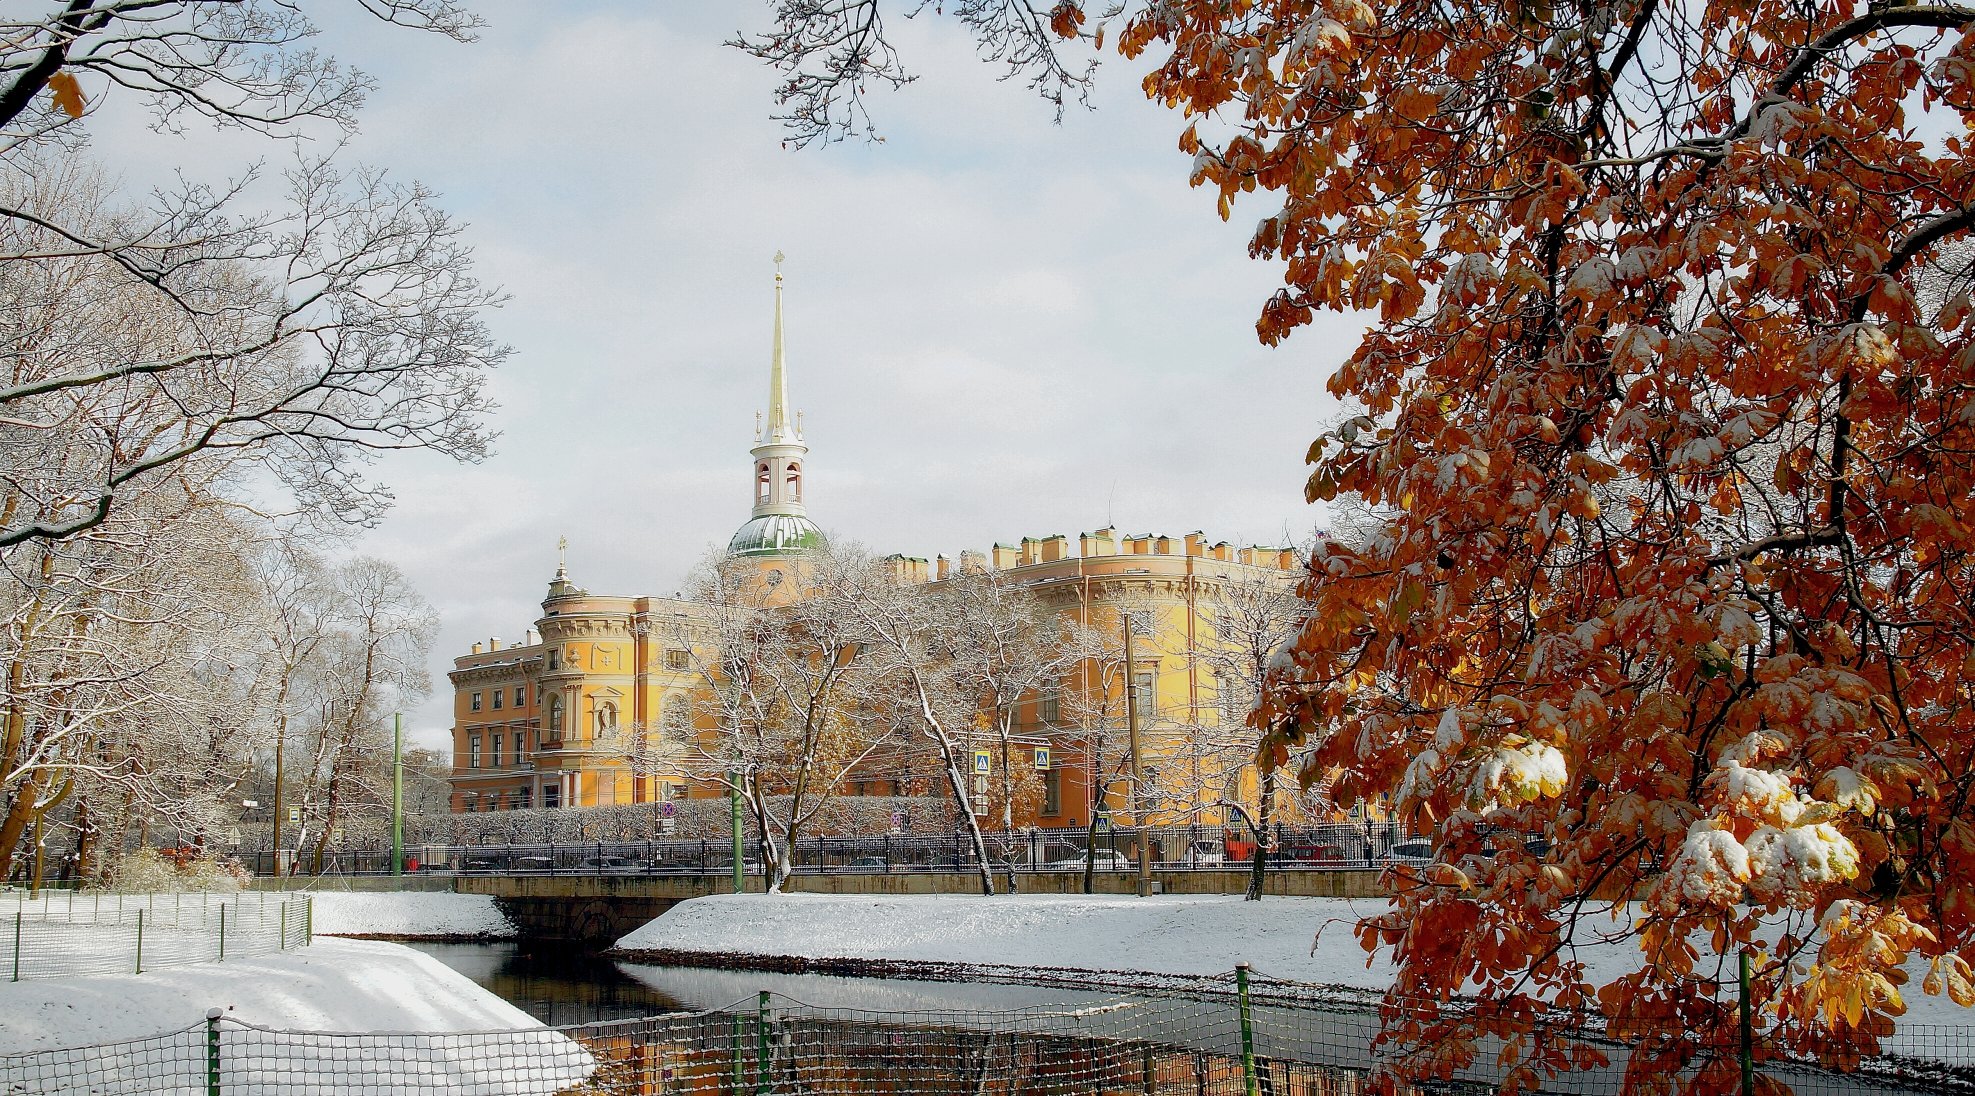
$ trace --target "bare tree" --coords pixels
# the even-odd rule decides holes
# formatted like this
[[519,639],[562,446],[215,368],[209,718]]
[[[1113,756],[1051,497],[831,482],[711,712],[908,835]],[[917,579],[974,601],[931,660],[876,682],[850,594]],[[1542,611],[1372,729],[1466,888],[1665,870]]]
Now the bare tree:
[[[881,0],[777,0],[772,29],[756,34],[739,33],[728,44],[770,64],[784,76],[774,100],[787,113],[776,116],[788,131],[787,144],[797,147],[859,136],[878,139],[865,99],[867,87],[882,85],[896,90],[915,80],[888,39]],[[1052,105],[1060,122],[1067,95],[1086,102],[1097,62],[1087,58],[1080,67],[1061,52],[1067,37],[1098,41],[1099,34],[1079,31],[1084,16],[1070,4],[1035,4],[1026,0],[953,0],[935,9],[958,20],[977,38],[982,59],[1003,68],[1003,79],[1025,79],[1029,87]],[[903,5],[907,18],[925,12],[930,5],[922,2]]]
[[[498,296],[472,280],[468,248],[427,191],[369,170],[336,166],[337,139],[327,155],[299,155],[285,176],[285,199],[263,210],[246,197],[262,170],[255,164],[225,182],[186,181],[139,204],[117,198],[83,158],[89,113],[110,94],[148,98],[158,127],[172,130],[196,119],[284,138],[350,129],[370,80],[304,43],[316,32],[297,6],[277,0],[74,0],[13,17],[0,37],[0,350],[8,359],[0,390],[0,546],[70,536],[101,523],[121,500],[202,453],[256,461],[293,489],[303,509],[358,524],[374,518],[389,496],[361,472],[370,452],[418,446],[473,461],[485,453],[483,373],[504,357],[477,318]],[[469,38],[477,21],[450,0],[359,0],[379,18],[458,39]]]
[[1257,789],[1252,812],[1240,791],[1241,771],[1256,762],[1263,735],[1253,723],[1273,661],[1301,627],[1306,607],[1296,592],[1293,573],[1238,571],[1209,579],[1201,585],[1200,610],[1213,630],[1210,642],[1194,645],[1189,656],[1212,677],[1215,702],[1211,712],[1194,714],[1191,736],[1212,759],[1209,780],[1223,791],[1219,803],[1249,827],[1255,846],[1246,899],[1260,900],[1270,843],[1269,833],[1277,797],[1277,765],[1258,765]]
[[868,643],[856,608],[868,600],[870,586],[883,580],[880,570],[856,548],[831,547],[766,571],[754,561],[713,558],[699,568],[692,589],[704,612],[679,622],[678,645],[690,651],[698,673],[702,721],[714,731],[696,742],[688,764],[702,778],[725,782],[745,799],[761,840],[769,890],[778,892],[792,870],[795,843],[858,768],[893,737],[893,723],[873,716],[870,699],[885,675],[886,650]]
[[331,634],[319,648],[309,674],[307,705],[296,729],[302,754],[296,773],[303,823],[295,838],[299,848],[313,840],[312,867],[320,872],[339,824],[359,812],[382,810],[389,801],[391,745],[389,715],[421,700],[430,687],[424,665],[438,620],[429,606],[392,563],[361,556],[332,570]]
[[1040,799],[1041,786],[1032,767],[1017,767],[1013,760],[1016,723],[1020,703],[1060,695],[1062,680],[1084,655],[1069,620],[1040,603],[1031,591],[1008,582],[1004,573],[967,567],[928,591],[928,610],[952,633],[946,641],[951,654],[950,675],[961,694],[976,696],[981,718],[987,722],[995,757],[995,790],[988,808],[998,811],[1004,835],[1012,829],[1018,798]]
[[150,489],[114,520],[65,542],[41,542],[0,555],[0,658],[7,680],[0,734],[0,874],[5,872],[30,828],[43,828],[60,810],[87,859],[108,825],[167,823],[182,833],[204,835],[223,820],[226,798],[248,767],[242,726],[252,721],[251,699],[236,669],[248,663],[258,616],[244,548],[253,538],[214,497],[183,478]]

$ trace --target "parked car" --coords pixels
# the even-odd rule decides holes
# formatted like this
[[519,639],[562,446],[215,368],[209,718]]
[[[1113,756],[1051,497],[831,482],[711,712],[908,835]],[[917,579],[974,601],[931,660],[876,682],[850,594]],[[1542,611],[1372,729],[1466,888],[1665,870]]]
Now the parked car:
[[591,856],[583,859],[579,865],[579,871],[588,874],[619,875],[646,875],[649,865],[642,860],[615,856]]
[[[1097,850],[1091,856],[1093,871],[1135,871],[1135,863],[1123,854],[1110,850]],[[1045,862],[1037,869],[1044,871],[1083,871],[1087,860],[1082,853],[1074,856]]]
[[1203,839],[1190,842],[1182,851],[1180,862],[1189,867],[1223,866],[1227,861],[1226,851],[1221,840]]
[[516,874],[553,874],[556,868],[555,860],[548,856],[520,856],[513,859],[510,870]]
[[1384,859],[1393,862],[1424,864],[1430,862],[1434,856],[1434,850],[1430,841],[1421,839],[1394,844],[1388,851]]
[[1343,849],[1336,844],[1287,842],[1269,858],[1283,864],[1325,864],[1346,862],[1347,856]]
[[849,861],[844,865],[842,870],[857,872],[881,872],[889,870],[889,862],[885,857],[872,855],[873,856],[860,856]]

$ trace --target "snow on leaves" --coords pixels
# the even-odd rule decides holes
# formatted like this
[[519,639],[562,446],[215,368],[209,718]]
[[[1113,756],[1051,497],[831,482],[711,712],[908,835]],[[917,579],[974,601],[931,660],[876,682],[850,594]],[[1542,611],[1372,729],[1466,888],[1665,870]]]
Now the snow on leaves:
[[[1877,6],[1583,4],[1164,0],[1128,15],[1121,47],[1154,62],[1146,91],[1190,116],[1181,147],[1224,218],[1237,201],[1265,201],[1250,250],[1283,264],[1285,283],[1262,308],[1257,333],[1274,344],[1326,311],[1375,310],[1378,321],[1328,380],[1365,418],[1311,448],[1310,498],[1360,497],[1389,517],[1379,530],[1313,558],[1307,623],[1270,716],[1293,732],[1305,777],[1334,776],[1333,795],[1382,797],[1435,837],[1439,871],[1407,874],[1391,917],[1366,928],[1367,946],[1394,948],[1408,988],[1437,1001],[1478,984],[1491,1017],[1597,1002],[1635,1047],[1629,1079],[1640,1090],[1732,1084],[1718,955],[1755,949],[1766,1045],[1843,1061],[1876,1049],[1898,1011],[1899,961],[1926,955],[1948,993],[1975,953],[1975,691],[1975,439],[1974,177],[1964,169],[1975,82],[1970,10],[1938,2]],[[1565,908],[1644,896],[1641,974],[1598,987],[1556,957],[1579,929]],[[1393,1021],[1390,1037],[1426,1046],[1422,1076],[1472,1053],[1479,1032],[1439,1021],[1431,1007]],[[1784,940],[1764,919],[1814,918]]]

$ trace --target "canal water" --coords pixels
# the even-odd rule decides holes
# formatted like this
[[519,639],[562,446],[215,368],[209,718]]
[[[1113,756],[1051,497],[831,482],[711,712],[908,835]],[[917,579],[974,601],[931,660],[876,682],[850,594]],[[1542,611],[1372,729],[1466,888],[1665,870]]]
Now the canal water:
[[1086,1007],[1117,998],[1115,994],[1015,985],[935,982],[659,966],[617,962],[590,952],[523,941],[488,943],[411,943],[406,945],[428,954],[548,1025],[567,1025],[720,1008],[740,1002],[752,1003],[762,989],[819,1008],[899,1012],[958,1011],[1011,1011],[1043,1005]]
[[[518,941],[480,944],[412,944],[548,1025],[561,1026],[717,1009],[748,1013],[763,989],[777,996],[777,1006],[822,1016],[862,1013],[864,1020],[911,1030],[916,1014],[938,1014],[942,1022],[972,1023],[961,1014],[977,1014],[982,1024],[1038,1008],[1052,1015],[1104,1014],[1131,1007],[1135,999],[1112,992],[1089,992],[1050,987],[727,971],[621,963],[587,952]],[[1274,1091],[1358,1091],[1371,1061],[1376,1017],[1355,1008],[1259,1005],[1254,1010],[1258,1053],[1275,1060],[1267,1069],[1287,1071]],[[1212,1008],[1163,1021],[1154,1038],[1197,1065],[1207,1059],[1233,1061],[1238,1051],[1231,1018]],[[1971,1091],[1958,1084],[1941,1086],[1775,1066],[1765,1068],[1805,1092],[1820,1096]],[[1557,1079],[1569,1087],[1545,1091],[1617,1092],[1624,1054],[1616,1052],[1607,1066]],[[1444,1090],[1457,1093],[1492,1091],[1492,1084],[1458,1083]]]

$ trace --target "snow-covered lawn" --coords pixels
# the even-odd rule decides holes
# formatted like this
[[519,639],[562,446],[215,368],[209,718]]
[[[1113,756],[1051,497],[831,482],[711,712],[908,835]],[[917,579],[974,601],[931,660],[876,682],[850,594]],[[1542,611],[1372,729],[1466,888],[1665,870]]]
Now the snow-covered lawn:
[[[859,959],[1206,976],[1227,972],[1243,961],[1266,977],[1379,991],[1388,987],[1394,972],[1385,952],[1370,961],[1351,931],[1356,918],[1385,909],[1384,901],[1282,896],[1246,903],[1237,896],[1097,896],[1015,895],[992,897],[945,895],[885,896],[747,894],[710,896],[686,901],[617,942],[620,951],[675,951],[836,959]],[[1957,1061],[1975,1060],[1975,1011],[1920,992],[1924,964],[1910,963],[1905,1015],[1893,1049]],[[1588,942],[1576,951],[1594,983],[1602,984],[1638,968],[1640,954],[1634,941]]]
[[[314,1079],[329,1086],[344,1069],[356,1068],[377,1091],[391,1090],[412,1077],[435,1073],[455,1079],[450,1092],[552,1092],[586,1075],[592,1064],[587,1052],[431,957],[396,944],[317,938],[314,945],[289,952],[155,972],[0,983],[0,1055],[136,1040],[201,1024],[208,1008],[222,1008],[228,1019],[291,1032],[422,1032],[416,1039],[362,1041],[281,1038],[222,1024],[222,1059],[229,1092],[308,1092]],[[0,1059],[0,1087],[9,1092],[76,1092],[83,1069],[135,1069],[87,1053],[40,1059]],[[184,1080],[172,1070],[202,1064],[196,1054],[201,1034],[152,1056],[146,1067],[157,1070],[150,1090],[171,1091]],[[500,1032],[482,1039],[459,1033]]]
[[516,935],[515,927],[495,906],[492,896],[443,892],[372,892],[312,891],[303,893],[313,899],[313,929],[319,935],[358,935],[404,937],[475,937],[504,938]]

